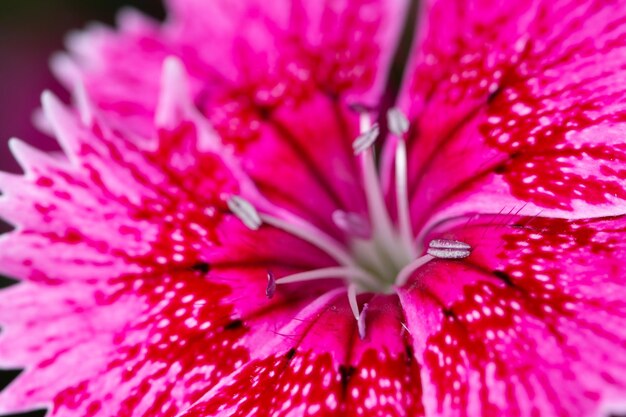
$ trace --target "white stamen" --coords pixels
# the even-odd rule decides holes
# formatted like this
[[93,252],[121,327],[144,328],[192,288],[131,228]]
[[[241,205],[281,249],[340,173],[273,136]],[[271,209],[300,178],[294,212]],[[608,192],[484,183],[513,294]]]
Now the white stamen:
[[348,287],[347,292],[349,304],[353,314],[355,318],[355,320],[359,321],[360,314],[359,311],[357,297],[357,288],[355,284],[350,284]]
[[230,197],[227,202],[227,205],[231,212],[249,228],[252,230],[258,230],[263,223],[258,212],[255,207],[242,197],[234,195]]
[[430,261],[436,257],[428,254],[416,259],[412,262],[403,268],[397,276],[395,286],[399,288],[405,285],[408,280],[413,273],[422,266]]
[[344,232],[350,235],[362,238],[367,240],[371,235],[371,227],[364,217],[356,213],[347,212],[340,210],[335,210],[332,215],[332,219],[335,225]]
[[281,285],[323,279],[338,279],[351,278],[352,280],[359,281],[364,284],[375,285],[379,285],[376,279],[360,269],[345,267],[328,267],[330,268],[325,268],[293,274],[275,280],[275,285]]
[[443,259],[462,259],[468,257],[471,253],[471,246],[463,242],[453,240],[439,239],[435,239],[430,242],[427,252],[431,256]]
[[[394,230],[380,185],[374,162],[374,157],[371,150],[368,150],[361,155],[361,169],[367,202],[368,210],[370,214],[370,224],[372,225],[374,238],[379,240],[382,245],[388,248],[398,247],[398,243],[395,235]],[[393,257],[396,263],[403,263],[406,259],[407,254],[399,253],[403,251],[392,251],[388,254]]]
[[[370,223],[373,228],[374,239],[380,239],[380,243],[385,247],[392,248],[397,246],[397,240],[393,231],[394,229],[386,205],[376,167],[372,150],[368,148],[360,156],[361,169],[363,177],[363,181],[370,217]],[[369,114],[361,113],[360,120],[360,125],[361,131],[366,131],[370,129],[371,125],[371,120]],[[390,251],[389,254],[393,258],[395,263],[403,264],[406,260],[408,254],[398,253],[403,251]]]
[[395,107],[388,110],[387,115],[387,120],[389,131],[396,136],[401,137],[409,131],[410,124],[407,118],[401,110]]
[[357,155],[363,152],[367,149],[371,147],[379,136],[380,132],[380,128],[376,123],[368,129],[362,132],[356,139],[353,143],[353,150],[356,156]]
[[366,313],[369,307],[369,303],[365,303],[362,310],[361,311],[357,320],[357,324],[359,335],[361,340],[364,340],[366,335]]
[[404,139],[404,135],[409,129],[410,125],[408,119],[399,108],[394,107],[388,110],[387,115],[387,121],[390,132],[398,138],[395,155],[396,201],[398,213],[399,233],[404,246],[408,251],[411,259],[416,256],[416,251],[410,217],[410,210],[408,197],[407,176],[407,158],[406,145]]
[[399,137],[396,147],[395,163],[396,185],[396,201],[398,213],[398,223],[399,231],[404,247],[408,249],[410,257],[414,258],[417,252],[415,246],[413,232],[411,223],[407,181],[407,162],[406,145],[403,139]]
[[370,112],[367,108],[363,107],[355,107],[355,109],[359,114],[359,128],[360,134],[364,134],[372,128],[372,122]]

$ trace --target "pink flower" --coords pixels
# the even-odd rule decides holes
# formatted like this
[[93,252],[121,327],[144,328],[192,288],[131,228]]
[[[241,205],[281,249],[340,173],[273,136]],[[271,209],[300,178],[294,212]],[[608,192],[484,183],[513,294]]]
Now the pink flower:
[[[0,271],[23,281],[0,294],[0,366],[27,368],[0,396],[0,412],[11,412],[49,406],[51,416],[525,416],[595,416],[615,409],[626,393],[626,187],[626,83],[626,5],[617,1],[561,1],[433,0],[421,6],[410,0],[234,1],[169,0],[171,15],[163,26],[130,12],[123,13],[118,33],[98,26],[70,39],[70,55],[56,57],[55,70],[75,93],[75,107],[66,107],[48,93],[42,97],[47,126],[63,146],[65,157],[47,155],[15,140],[11,148],[26,174],[0,176],[0,215],[17,228],[0,239]],[[407,76],[398,88],[398,68]],[[414,47],[405,44],[415,34]]]

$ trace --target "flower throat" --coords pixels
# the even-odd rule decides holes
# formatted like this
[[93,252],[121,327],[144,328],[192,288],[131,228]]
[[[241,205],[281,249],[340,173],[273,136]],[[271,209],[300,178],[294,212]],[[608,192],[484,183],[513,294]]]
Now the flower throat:
[[355,107],[359,114],[360,133],[353,143],[354,156],[359,160],[361,180],[367,204],[368,219],[359,214],[337,210],[331,216],[335,225],[347,235],[347,244],[338,241],[310,223],[290,213],[275,215],[269,210],[258,209],[241,196],[230,196],[227,207],[249,228],[255,231],[264,225],[275,227],[302,239],[315,246],[336,260],[339,265],[278,277],[268,271],[266,296],[272,298],[280,285],[324,279],[342,279],[345,283],[351,309],[358,324],[360,336],[365,337],[364,317],[368,305],[358,306],[357,296],[362,293],[379,293],[390,294],[406,284],[414,272],[433,259],[461,259],[469,256],[471,249],[469,245],[458,241],[438,239],[430,241],[427,249],[422,242],[416,241],[411,222],[407,186],[407,158],[405,136],[409,129],[409,122],[403,113],[396,108],[390,109],[386,114],[389,133],[395,137],[395,194],[397,210],[397,222],[393,222],[386,204],[379,175],[376,168],[373,146],[380,134],[379,125],[372,123],[370,112],[360,107]]

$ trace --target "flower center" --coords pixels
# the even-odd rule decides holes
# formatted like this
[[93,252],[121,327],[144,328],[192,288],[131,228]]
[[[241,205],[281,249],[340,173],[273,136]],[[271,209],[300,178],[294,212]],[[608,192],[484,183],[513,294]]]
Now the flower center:
[[290,213],[264,202],[259,209],[240,196],[232,196],[228,201],[229,210],[251,229],[256,230],[264,224],[281,229],[314,245],[335,259],[339,266],[318,269],[277,278],[269,271],[266,295],[271,299],[280,285],[323,279],[342,279],[346,283],[349,302],[358,325],[361,338],[365,333],[364,316],[367,309],[367,303],[360,309],[356,298],[361,293],[394,293],[397,288],[404,286],[415,271],[433,259],[461,259],[469,256],[471,249],[469,245],[459,241],[437,239],[430,242],[424,254],[424,244],[416,241],[411,222],[407,186],[407,160],[405,136],[409,129],[409,121],[397,108],[390,109],[387,114],[388,129],[395,140],[395,179],[396,223],[392,219],[387,207],[372,147],[381,132],[377,124],[373,124],[369,111],[357,106],[360,118],[360,134],[353,143],[353,150],[359,161],[363,187],[367,203],[368,218],[358,214],[338,210],[333,213],[333,223],[346,234],[348,243],[341,243],[308,222]]

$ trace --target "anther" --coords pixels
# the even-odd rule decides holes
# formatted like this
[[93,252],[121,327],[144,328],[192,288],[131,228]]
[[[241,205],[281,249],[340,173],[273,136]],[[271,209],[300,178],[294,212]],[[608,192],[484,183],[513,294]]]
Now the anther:
[[272,271],[268,270],[267,273],[267,285],[265,293],[267,298],[271,299],[274,295],[276,290],[276,280],[274,275]]
[[471,252],[471,246],[463,242],[453,240],[441,239],[435,239],[430,242],[427,252],[428,254],[437,258],[446,259],[462,259],[468,257]]
[[410,125],[408,119],[400,109],[395,107],[388,110],[387,115],[387,120],[389,131],[396,136],[401,137],[408,132]]
[[366,317],[366,313],[369,307],[368,303],[363,304],[363,308],[360,313],[357,321],[357,325],[360,339],[364,341],[366,334],[366,322],[365,324]]
[[371,146],[375,142],[378,137],[380,133],[380,129],[378,124],[373,124],[371,127],[359,135],[353,143],[353,150],[356,156],[357,155],[363,152]]
[[248,227],[252,230],[258,230],[263,222],[258,212],[253,205],[243,198],[239,196],[231,196],[227,202],[228,207],[232,213]]

